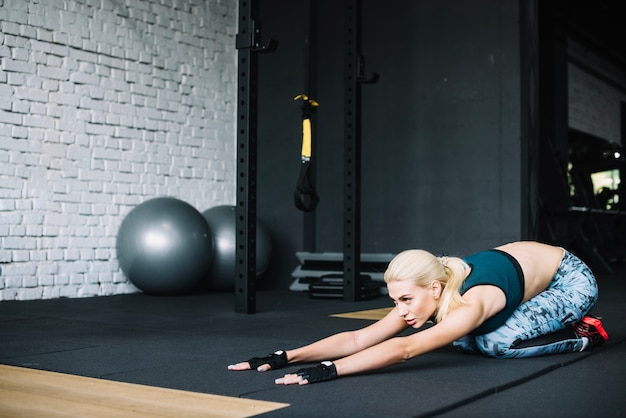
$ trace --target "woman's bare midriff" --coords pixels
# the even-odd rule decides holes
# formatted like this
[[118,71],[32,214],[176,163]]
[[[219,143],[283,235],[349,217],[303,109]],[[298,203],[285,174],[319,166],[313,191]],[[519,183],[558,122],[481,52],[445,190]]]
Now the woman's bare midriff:
[[525,285],[523,302],[526,302],[548,287],[552,280],[557,270],[563,256],[564,252],[562,248],[536,242],[528,241],[523,241],[503,245],[496,248],[507,253],[514,257],[520,265],[524,274]]

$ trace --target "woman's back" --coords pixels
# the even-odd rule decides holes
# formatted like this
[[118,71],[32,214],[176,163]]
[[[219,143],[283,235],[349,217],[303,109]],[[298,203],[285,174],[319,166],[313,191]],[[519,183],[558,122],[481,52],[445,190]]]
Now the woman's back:
[[522,241],[503,245],[496,248],[513,256],[519,263],[524,273],[525,285],[523,302],[527,301],[542,291],[546,289],[552,280],[557,270],[564,253],[562,248],[552,246],[536,242],[528,241]]

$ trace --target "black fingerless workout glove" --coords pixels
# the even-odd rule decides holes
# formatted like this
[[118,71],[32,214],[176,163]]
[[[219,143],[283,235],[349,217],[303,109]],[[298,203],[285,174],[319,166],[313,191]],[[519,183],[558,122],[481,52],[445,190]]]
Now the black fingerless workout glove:
[[288,363],[287,353],[283,350],[279,350],[274,353],[263,357],[257,357],[251,358],[248,362],[250,365],[251,369],[256,369],[261,366],[265,364],[270,365],[271,369],[274,370],[279,369],[285,367]]
[[337,372],[336,367],[333,362],[328,361],[324,361],[316,366],[307,368],[301,368],[294,373],[299,376],[308,381],[308,383],[315,383],[330,380],[337,378]]

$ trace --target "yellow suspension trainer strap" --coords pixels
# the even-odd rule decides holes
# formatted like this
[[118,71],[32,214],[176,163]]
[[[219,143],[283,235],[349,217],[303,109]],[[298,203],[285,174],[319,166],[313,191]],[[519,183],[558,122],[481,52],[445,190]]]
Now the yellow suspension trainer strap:
[[300,210],[306,212],[310,212],[315,210],[319,200],[312,177],[311,169],[312,159],[312,134],[311,117],[313,113],[319,105],[316,101],[303,94],[294,97],[294,101],[303,100],[302,108],[302,136],[301,165],[300,172],[296,188],[294,192],[294,202],[296,207]]

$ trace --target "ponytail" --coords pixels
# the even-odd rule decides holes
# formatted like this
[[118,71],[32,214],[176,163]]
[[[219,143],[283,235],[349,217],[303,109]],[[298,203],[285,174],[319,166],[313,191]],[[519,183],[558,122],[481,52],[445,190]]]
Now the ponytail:
[[440,322],[450,312],[465,303],[460,293],[460,289],[470,269],[466,262],[457,257],[439,257],[447,278],[442,291],[441,298],[436,316],[436,322]]

